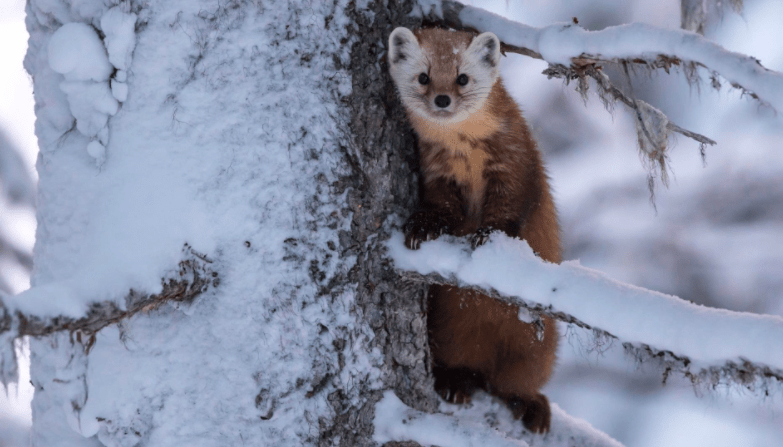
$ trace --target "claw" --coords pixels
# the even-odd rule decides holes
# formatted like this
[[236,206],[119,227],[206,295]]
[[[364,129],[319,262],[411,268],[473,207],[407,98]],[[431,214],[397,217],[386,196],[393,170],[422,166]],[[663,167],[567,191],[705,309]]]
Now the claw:
[[471,238],[471,245],[473,249],[475,249],[480,246],[487,242],[491,233],[494,229],[487,227],[478,228]]
[[432,211],[421,210],[415,213],[409,218],[404,227],[406,238],[406,245],[409,249],[418,250],[422,241],[428,241],[436,239],[448,229],[444,221],[439,215]]

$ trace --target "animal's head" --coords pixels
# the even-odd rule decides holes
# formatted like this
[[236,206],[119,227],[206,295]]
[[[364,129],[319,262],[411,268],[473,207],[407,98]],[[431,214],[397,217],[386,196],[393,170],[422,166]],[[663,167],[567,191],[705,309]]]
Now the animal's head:
[[462,121],[483,107],[499,75],[500,42],[492,32],[486,32],[473,38],[471,33],[436,29],[420,29],[415,33],[404,27],[398,27],[390,34],[388,58],[390,73],[395,83],[403,103],[409,112],[427,120],[451,123]]

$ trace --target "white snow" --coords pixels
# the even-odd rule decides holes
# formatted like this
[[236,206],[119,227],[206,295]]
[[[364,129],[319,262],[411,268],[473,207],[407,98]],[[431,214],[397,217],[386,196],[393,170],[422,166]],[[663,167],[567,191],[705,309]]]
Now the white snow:
[[518,315],[518,319],[521,321],[528,323],[532,323],[536,321],[538,319],[540,319],[540,317],[538,318],[534,315],[528,310],[520,307],[519,310]]
[[[61,91],[65,93],[71,114],[75,119],[77,130],[83,135],[92,138],[98,137],[99,141],[91,141],[86,149],[89,155],[95,159],[97,166],[102,166],[106,157],[105,147],[109,142],[108,119],[119,111],[119,102],[123,102],[127,99],[128,87],[126,83],[109,78],[115,67],[119,68],[124,82],[136,41],[134,28],[137,17],[133,14],[123,13],[119,6],[107,10],[101,20],[101,26],[106,36],[105,41],[109,53],[94,28],[85,23],[79,22],[66,23],[54,32],[49,40],[47,51],[49,68],[63,75],[65,79],[59,85]],[[40,114],[43,119],[51,119],[52,115],[60,115],[60,120],[67,122],[61,113],[46,111]],[[57,128],[65,127],[60,124]]]
[[108,52],[109,61],[119,70],[127,70],[131,63],[132,53],[136,45],[135,26],[137,18],[136,14],[123,12],[120,6],[115,6],[107,11],[102,17],[100,21],[101,28],[105,35],[104,41]]
[[55,71],[64,75],[67,81],[107,81],[113,70],[106,53],[106,49],[94,29],[85,23],[72,22],[62,25],[52,36],[48,45],[48,58],[50,67]]
[[622,342],[643,343],[660,350],[668,350],[697,362],[720,366],[725,362],[743,359],[783,370],[783,346],[768,341],[783,339],[783,317],[736,312],[696,305],[676,297],[613,281],[601,273],[581,266],[578,261],[566,261],[559,265],[548,263],[535,256],[526,242],[496,233],[491,236],[490,242],[470,252],[467,242],[448,237],[424,243],[417,252],[404,248],[404,236],[398,232],[388,242],[389,254],[398,268],[425,274],[435,272],[447,277],[454,275],[463,283],[495,289],[505,295],[519,297],[569,314],[594,327],[605,330],[618,337]]
[[84,136],[93,137],[106,127],[109,117],[117,113],[119,106],[117,100],[113,95],[108,82],[74,81],[65,81],[60,84],[60,89],[67,95],[69,108],[76,121],[76,127]]
[[442,9],[442,0],[418,0],[414,5],[414,7],[411,11],[410,15],[414,17],[421,18],[433,12],[436,16],[442,17],[443,14]]
[[100,167],[104,163],[106,156],[106,150],[100,141],[95,140],[90,142],[87,146],[87,150],[88,154],[94,158],[96,162],[96,165]]
[[373,440],[381,444],[392,441],[414,441],[424,446],[461,447],[529,447],[524,441],[509,439],[497,430],[476,424],[470,425],[466,424],[462,425],[454,417],[443,414],[429,414],[409,408],[391,391],[385,391],[383,399],[376,404],[374,424],[375,428]]
[[586,35],[587,31],[579,27],[572,24],[557,24],[540,29],[535,51],[539,52],[547,61],[561,64],[569,66],[574,55],[579,55],[584,54],[582,42]]
[[551,431],[547,435],[533,434],[526,431],[520,421],[514,419],[510,412],[502,402],[483,392],[476,392],[471,403],[466,405],[457,405],[442,403],[438,414],[430,414],[415,410],[407,406],[391,391],[386,391],[383,398],[376,404],[373,439],[379,443],[394,441],[415,441],[424,446],[461,447],[475,446],[486,447],[514,446],[547,447],[623,447],[620,443],[594,428],[588,423],[582,420],[568,415],[555,403],[550,403],[552,412]]
[[121,82],[116,79],[111,79],[111,88],[112,94],[117,101],[124,102],[126,101],[128,92],[128,87],[127,83]]

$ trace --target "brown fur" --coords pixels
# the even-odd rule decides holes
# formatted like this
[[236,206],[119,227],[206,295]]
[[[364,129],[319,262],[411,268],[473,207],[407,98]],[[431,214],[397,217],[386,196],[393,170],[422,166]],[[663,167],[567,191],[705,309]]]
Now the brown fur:
[[[419,243],[443,233],[472,237],[475,245],[483,244],[489,231],[500,230],[510,236],[524,238],[541,258],[557,264],[562,260],[556,212],[539,151],[517,106],[498,77],[482,107],[472,112],[467,120],[451,123],[408,110],[408,117],[418,136],[423,182],[421,207],[406,223],[406,243],[411,248],[418,248]],[[429,294],[428,326],[437,390],[448,400],[458,403],[467,402],[475,389],[483,388],[505,400],[517,418],[521,418],[528,429],[537,432],[548,432],[551,415],[547,398],[538,392],[552,374],[558,338],[555,322],[545,317],[543,341],[537,340],[534,326],[518,320],[519,309],[478,293],[453,287],[432,285]],[[425,96],[431,101],[438,95],[448,94],[456,104],[460,104],[460,90],[454,82],[459,70],[460,54],[454,55],[453,48],[467,48],[473,38],[473,34],[435,29],[420,29],[415,34],[430,63],[429,82]]]

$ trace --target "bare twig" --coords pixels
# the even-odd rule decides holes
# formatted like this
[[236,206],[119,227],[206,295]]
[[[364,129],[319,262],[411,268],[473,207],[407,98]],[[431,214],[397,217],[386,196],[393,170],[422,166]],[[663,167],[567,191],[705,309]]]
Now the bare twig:
[[[702,159],[705,159],[706,146],[717,144],[714,140],[702,135],[683,128],[672,122],[663,113],[644,102],[627,95],[610,82],[608,77],[599,66],[586,63],[591,59],[583,59],[580,63],[587,64],[574,67],[566,67],[562,65],[551,65],[542,73],[551,78],[561,78],[567,82],[577,79],[580,83],[577,89],[585,98],[587,92],[586,77],[593,78],[598,88],[598,94],[607,110],[611,112],[613,108],[613,103],[618,100],[633,110],[635,114],[640,149],[646,160],[645,165],[648,171],[648,186],[650,193],[650,201],[655,206],[654,193],[656,176],[660,176],[663,183],[668,187],[667,164],[667,137],[670,132],[675,132],[697,141]],[[672,65],[678,65],[679,61],[665,58],[657,59],[656,64],[667,70]],[[666,126],[662,129],[650,129],[648,121]],[[627,63],[622,63],[630,86],[630,77]]]
[[[542,72],[550,78],[561,78],[567,80],[579,79],[585,76],[587,76],[595,80],[600,90],[610,95],[612,100],[618,100],[630,108],[637,110],[636,100],[628,96],[613,84],[599,66],[587,65],[579,67],[566,67],[562,65],[549,65],[551,66]],[[667,125],[669,130],[681,134],[698,142],[703,145],[716,145],[715,141],[705,136],[685,129],[669,121]]]

